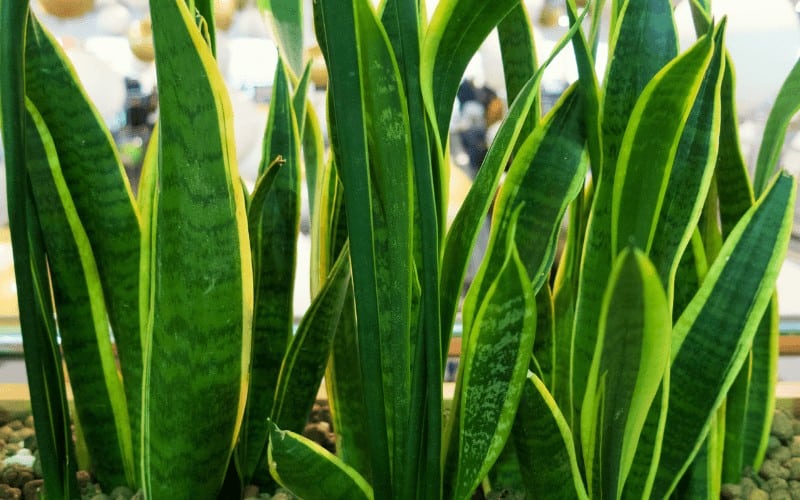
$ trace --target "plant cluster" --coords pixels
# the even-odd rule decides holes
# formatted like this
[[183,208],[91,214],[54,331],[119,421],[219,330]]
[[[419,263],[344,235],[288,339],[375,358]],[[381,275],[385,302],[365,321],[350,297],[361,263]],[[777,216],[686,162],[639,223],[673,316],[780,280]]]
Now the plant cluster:
[[[800,64],[790,74],[770,116],[752,181],[739,149],[732,63],[725,49],[725,19],[712,20],[708,0],[692,3],[697,41],[681,53],[669,0],[613,0],[607,68],[601,79],[594,67],[603,4],[566,5],[571,27],[547,61],[537,61],[529,13],[519,0],[440,0],[430,20],[423,0],[314,0],[315,34],[328,68],[328,147],[306,97],[310,68],[303,64],[303,1],[261,0],[280,51],[257,185],[249,194],[238,176],[229,99],[216,64],[211,0],[150,0],[159,94],[159,119],[134,199],[109,132],[88,100],[63,52],[23,1],[0,0],[0,83],[11,229],[25,354],[47,498],[75,498],[75,467],[90,468],[102,485],[141,489],[145,498],[238,498],[245,485],[283,486],[303,498],[470,498],[476,489],[517,488],[531,498],[714,498],[722,482],[737,482],[744,467],[758,467],[765,453],[774,401],[777,319],[774,283],[788,244],[795,196],[795,180],[776,169],[788,122],[800,105]],[[459,82],[470,60],[493,29],[499,36],[509,110],[455,219],[447,226],[449,162],[448,129]],[[543,71],[570,42],[580,77],[543,117],[539,95]],[[323,375],[335,423],[336,455],[300,435]],[[459,309],[463,326],[463,347],[454,397],[445,413],[442,391],[443,361]],[[310,265],[313,303],[293,331],[292,292],[296,265]],[[312,262],[295,262],[302,188],[311,194]],[[491,237],[482,264],[460,305],[465,271],[481,225],[491,210]],[[61,359],[69,372],[76,412],[69,415]],[[73,443],[70,417],[81,432]],[[566,218],[565,246],[557,245]]]

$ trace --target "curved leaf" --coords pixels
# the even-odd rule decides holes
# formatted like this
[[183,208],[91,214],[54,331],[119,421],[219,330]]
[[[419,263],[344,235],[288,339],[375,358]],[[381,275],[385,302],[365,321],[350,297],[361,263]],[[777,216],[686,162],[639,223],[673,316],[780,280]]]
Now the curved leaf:
[[512,216],[521,206],[519,223],[515,235],[515,243],[524,259],[526,269],[535,294],[547,278],[554,258],[558,234],[563,216],[568,205],[580,191],[588,168],[584,158],[585,140],[582,98],[573,86],[563,97],[541,125],[527,138],[513,162],[498,197],[489,245],[482,264],[467,295],[463,308],[465,331],[469,332],[477,306],[489,287],[491,277],[496,276],[505,259],[507,236]]
[[798,59],[783,84],[768,117],[759,151],[755,169],[754,188],[756,196],[760,196],[764,191],[777,168],[787,130],[794,115],[800,111],[800,59]]
[[334,500],[372,500],[374,497],[372,489],[369,485],[356,471],[312,441],[289,431],[281,431],[272,423],[268,451],[270,471],[275,479],[283,486],[302,498],[324,498]]
[[316,297],[301,321],[296,334],[292,339],[282,365],[275,394],[275,403],[270,420],[284,428],[298,433],[302,431],[316,396],[328,359],[332,343],[348,293],[350,281],[350,254],[346,246],[334,266],[324,287]]
[[422,44],[422,54],[420,66],[420,81],[425,104],[434,126],[435,134],[443,147],[445,142],[457,90],[467,65],[490,32],[519,2],[515,0],[500,0],[488,2],[481,0],[440,0],[437,6],[424,37]]

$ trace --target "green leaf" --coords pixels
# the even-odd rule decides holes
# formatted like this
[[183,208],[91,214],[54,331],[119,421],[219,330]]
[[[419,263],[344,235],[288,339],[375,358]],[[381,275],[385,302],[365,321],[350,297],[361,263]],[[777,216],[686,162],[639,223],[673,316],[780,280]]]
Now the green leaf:
[[574,85],[561,99],[542,124],[526,140],[513,161],[497,199],[490,241],[482,264],[467,295],[463,308],[465,331],[471,331],[470,325],[477,311],[477,305],[486,292],[491,282],[487,277],[496,276],[505,259],[507,236],[512,216],[521,207],[519,224],[515,234],[515,243],[525,260],[526,271],[535,294],[547,278],[554,258],[561,221],[568,205],[580,191],[588,168],[584,158],[585,130],[583,123],[583,100]]
[[412,376],[409,435],[408,441],[420,444],[409,446],[404,473],[395,495],[402,497],[417,495],[439,496],[441,491],[439,467],[441,452],[441,441],[436,437],[425,436],[425,432],[439,433],[432,430],[441,428],[441,377],[423,375],[443,372],[443,353],[446,352],[450,331],[442,331],[440,301],[440,243],[446,226],[448,181],[444,178],[449,171],[449,163],[430,157],[435,143],[430,136],[420,85],[420,24],[425,16],[417,2],[404,0],[387,0],[384,5],[381,21],[394,54],[407,103],[408,121],[413,171],[414,223],[414,258],[419,284],[419,299],[412,299],[412,317],[411,344],[418,368]]
[[721,106],[720,93],[723,77],[724,46],[723,42],[724,26],[722,24],[716,35],[715,50],[683,130],[669,175],[662,204],[658,214],[649,257],[656,267],[672,302],[674,282],[681,256],[689,243],[700,216],[711,185],[718,154],[718,141],[721,119]]
[[293,78],[299,78],[303,71],[303,51],[304,43],[303,36],[304,32],[303,21],[303,2],[299,0],[258,0],[258,7],[266,13],[282,59],[287,63]]
[[613,175],[625,131],[631,114],[640,94],[653,77],[678,54],[677,35],[669,0],[647,0],[643,1],[615,0],[616,24],[610,36],[608,62],[602,112],[603,176],[608,178],[609,187],[613,180]]
[[292,340],[282,365],[275,395],[275,403],[270,420],[284,428],[298,433],[302,431],[316,397],[329,355],[332,343],[348,293],[350,281],[350,254],[346,246],[333,268],[330,275],[323,288],[315,298],[299,325],[297,332]]
[[632,244],[648,253],[652,247],[657,220],[663,206],[665,193],[683,132],[700,88],[714,49],[713,37],[707,36],[702,38],[689,50],[664,68],[644,89],[631,114],[631,118],[622,141],[613,190],[611,227],[612,255],[618,254],[624,246]]
[[253,343],[247,404],[241,432],[238,453],[244,481],[247,485],[257,474],[260,481],[267,473],[266,468],[257,470],[258,463],[263,460],[269,430],[266,421],[272,413],[276,386],[284,357],[292,337],[293,319],[293,298],[300,213],[300,166],[299,137],[286,75],[282,63],[278,64],[274,80],[273,93],[263,145],[263,154],[260,169],[262,173],[254,191],[248,212],[248,227],[254,279]]
[[[497,26],[498,39],[500,46],[507,102],[514,102],[521,93],[529,80],[535,76],[538,66],[536,50],[530,16],[524,3],[519,3],[509,12]],[[527,137],[536,126],[541,115],[541,100],[538,89],[532,110],[525,119],[524,127],[520,133],[522,137]]]
[[401,79],[386,36],[367,1],[337,2],[328,0],[315,3],[315,26],[330,72],[329,92],[331,135],[333,151],[343,184],[352,260],[358,263],[352,270],[358,321],[359,356],[364,379],[374,381],[365,385],[365,403],[370,410],[367,420],[374,488],[381,495],[391,495],[393,486],[389,470],[395,478],[404,477],[403,462],[409,446],[417,446],[406,440],[409,424],[411,347],[409,336],[411,322],[412,252],[412,219],[413,213],[411,149],[408,143],[409,125]]
[[539,92],[539,86],[544,70],[569,41],[577,28],[573,27],[557,44],[548,58],[519,92],[509,109],[467,195],[456,216],[446,237],[442,262],[441,293],[442,327],[444,332],[452,331],[467,265],[481,227],[493,201],[497,186],[516,145],[523,133],[527,117],[530,113]]
[[436,137],[441,143],[445,143],[457,90],[467,65],[491,31],[519,2],[512,0],[501,0],[489,2],[482,0],[440,0],[423,38],[420,68],[420,81],[426,108],[432,120]]
[[764,315],[754,338],[752,350],[753,365],[749,379],[747,399],[747,410],[744,421],[745,425],[741,433],[742,439],[742,464],[759,470],[763,462],[767,449],[775,406],[779,350],[778,346],[779,328],[779,313],[777,305],[777,298],[774,294],[770,305]]
[[26,131],[27,153],[27,165],[47,253],[53,288],[63,353],[66,361],[77,411],[93,461],[93,470],[99,482],[107,488],[135,484],[133,453],[128,413],[122,381],[117,372],[116,362],[110,338],[105,304],[96,263],[86,233],[81,224],[62,174],[53,140],[43,119],[31,102],[27,101]]
[[754,179],[754,188],[756,196],[761,196],[778,167],[779,160],[787,130],[794,115],[800,111],[800,59],[798,59],[783,84],[767,119],[756,163]]
[[39,461],[49,494],[56,498],[76,498],[79,494],[75,473],[76,468],[73,450],[61,357],[57,342],[41,230],[37,216],[25,163],[25,105],[24,58],[25,36],[29,13],[29,2],[24,0],[16,2],[0,2],[0,59],[4,67],[0,75],[0,124],[4,146],[8,209],[19,311],[27,377],[38,445]]
[[244,197],[235,163],[231,107],[214,60],[183,1],[151,1],[160,108],[158,182],[152,209],[152,250],[150,276],[151,303],[145,346],[143,421],[142,486],[148,499],[170,498],[177,490],[186,495],[215,493],[223,481],[243,414],[250,361],[253,284]]
[[141,395],[142,351],[139,309],[140,221],[136,205],[110,133],[79,83],[76,73],[57,41],[32,17],[28,27],[25,70],[27,95],[41,114],[54,140],[63,175],[82,225],[86,231],[96,260],[110,322],[116,343],[123,377],[133,433],[134,451],[138,448],[139,414]]
[[757,327],[769,302],[790,234],[795,193],[794,181],[787,175],[781,175],[768,193],[746,214],[726,241],[697,293],[675,325],[673,332],[670,401],[661,460],[654,493],[660,497],[672,491],[708,432],[711,417],[719,406],[748,355]]
[[464,347],[453,406],[458,409],[453,418],[458,420],[450,439],[445,479],[446,496],[454,498],[468,498],[486,475],[501,452],[510,434],[530,359],[535,334],[536,318],[535,298],[526,272],[515,245],[511,242],[505,261],[484,297]]
[[[712,39],[708,37],[674,60],[650,81],[634,106],[626,99],[637,98],[642,75],[654,69],[651,60],[639,59],[640,53],[630,54],[638,30],[646,29],[651,37],[663,31],[666,38],[671,32],[664,27],[671,24],[671,10],[667,1],[667,12],[639,12],[641,2],[629,2],[620,23],[613,55],[621,57],[610,66],[607,78],[603,115],[603,169],[595,191],[585,240],[576,311],[571,381],[574,408],[579,415],[591,358],[594,351],[603,293],[606,287],[614,255],[622,248],[632,243],[648,251],[654,219],[657,214],[684,124],[713,48]],[[671,43],[658,38],[654,45],[665,44],[651,58],[661,60],[667,57]],[[625,127],[624,141],[617,127]],[[642,198],[645,191],[657,198]],[[649,149],[657,139],[657,151]],[[667,121],[663,124],[655,120],[656,116]],[[623,63],[643,66],[622,67]],[[664,115],[668,109],[672,114]]]
[[322,498],[346,500],[372,500],[374,496],[372,488],[354,469],[310,440],[289,431],[281,431],[273,423],[270,434],[269,455],[270,472],[280,484],[302,498]]
[[585,488],[577,460],[575,444],[570,428],[559,408],[542,381],[534,374],[525,381],[518,410],[518,417],[514,425],[514,438],[521,467],[526,473],[522,475],[528,498],[547,498],[568,500],[589,498]]
[[605,296],[596,348],[589,374],[581,419],[581,440],[590,494],[598,498],[620,498],[634,459],[635,452],[649,411],[668,368],[671,326],[671,317],[665,293],[653,264],[640,251],[626,249],[616,260]]

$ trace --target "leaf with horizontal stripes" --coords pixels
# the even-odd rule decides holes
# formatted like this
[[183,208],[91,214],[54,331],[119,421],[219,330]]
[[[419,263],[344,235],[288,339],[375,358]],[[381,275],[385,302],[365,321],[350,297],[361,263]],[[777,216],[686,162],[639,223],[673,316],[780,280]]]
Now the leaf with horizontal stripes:
[[115,356],[112,348],[105,304],[96,263],[85,231],[80,221],[61,170],[53,140],[42,117],[31,102],[27,101],[26,134],[28,170],[44,239],[53,286],[54,296],[63,353],[70,379],[76,407],[92,460],[94,472],[99,482],[106,487],[135,484],[134,460],[127,406],[122,381],[117,371]]
[[53,138],[63,174],[78,215],[87,235],[96,260],[110,322],[117,347],[133,431],[134,449],[138,447],[140,388],[142,364],[139,307],[140,221],[137,207],[110,133],[80,84],[76,73],[59,44],[32,15],[26,38],[26,94],[41,114]]
[[231,107],[221,76],[207,44],[195,26],[193,17],[182,0],[150,2],[160,102],[158,177],[151,218],[150,312],[145,343],[143,414],[142,486],[148,499],[171,498],[177,490],[186,495],[213,495],[223,482],[244,411],[250,361],[253,283],[244,198],[236,166]]
[[769,303],[776,278],[788,244],[796,188],[792,178],[784,173],[775,181],[766,195],[745,215],[726,241],[695,296],[674,326],[671,352],[672,358],[669,406],[660,465],[653,494],[660,497],[672,491],[698,449],[709,428],[711,416],[718,408],[748,355],[758,324]]

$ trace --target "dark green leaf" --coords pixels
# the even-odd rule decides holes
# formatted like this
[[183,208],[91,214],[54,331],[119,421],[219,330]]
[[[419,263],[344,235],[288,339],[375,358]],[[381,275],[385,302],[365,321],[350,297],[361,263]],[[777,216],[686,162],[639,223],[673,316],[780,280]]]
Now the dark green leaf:
[[170,498],[177,490],[188,496],[217,492],[224,478],[243,413],[250,359],[253,284],[244,199],[235,162],[231,107],[214,60],[183,1],[151,1],[160,106],[158,172],[158,184],[153,203],[150,284],[151,305],[145,347],[143,414],[144,446],[142,455],[143,487],[147,498]]
[[768,304],[788,242],[791,226],[795,187],[791,176],[781,175],[767,194],[746,214],[726,241],[697,293],[675,325],[672,344],[672,362],[669,407],[662,454],[654,494],[661,496],[672,490],[690,462],[708,431],[711,418],[723,399],[748,355],[757,327]]
[[47,253],[49,267],[51,274],[60,335],[77,411],[93,463],[93,469],[99,482],[107,488],[135,484],[134,460],[127,406],[122,381],[117,371],[116,362],[110,338],[105,303],[96,264],[86,232],[81,224],[62,174],[53,140],[43,119],[34,106],[28,100],[26,121],[27,165]]

